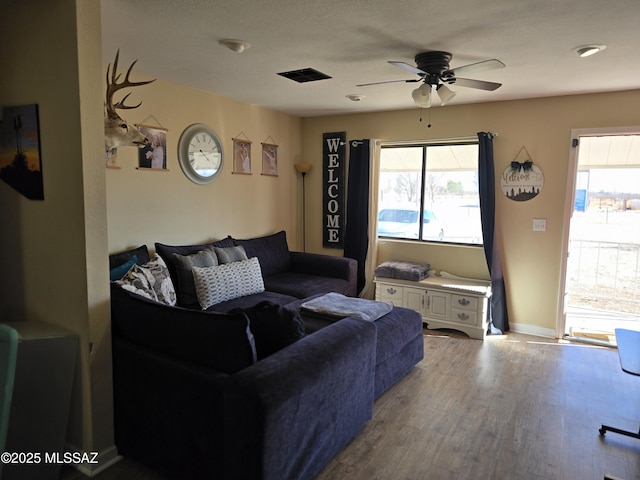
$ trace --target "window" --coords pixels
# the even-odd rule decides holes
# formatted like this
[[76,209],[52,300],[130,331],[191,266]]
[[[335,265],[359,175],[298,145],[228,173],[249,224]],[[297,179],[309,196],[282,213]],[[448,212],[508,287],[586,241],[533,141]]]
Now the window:
[[459,244],[482,245],[478,183],[478,146],[476,142],[449,144],[383,145],[381,149],[380,167],[378,225],[378,236]]

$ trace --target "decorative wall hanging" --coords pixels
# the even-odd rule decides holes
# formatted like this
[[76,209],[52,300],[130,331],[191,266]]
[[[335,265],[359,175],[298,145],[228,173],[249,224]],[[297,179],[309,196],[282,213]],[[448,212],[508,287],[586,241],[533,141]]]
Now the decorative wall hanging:
[[138,165],[138,169],[167,170],[166,139],[166,135],[167,129],[160,127],[144,125],[138,125],[138,129],[147,139],[149,143],[140,149],[138,154],[139,160]]
[[233,154],[233,174],[251,174],[251,141],[247,139],[233,138],[234,145]]
[[344,206],[346,149],[345,144],[346,132],[323,133],[323,247],[328,248],[344,248]]
[[130,93],[124,96],[121,100],[114,103],[114,94],[122,89],[145,85],[152,83],[155,79],[147,81],[133,82],[129,80],[129,76],[137,60],[130,65],[123,80],[119,82],[122,73],[117,73],[119,56],[119,51],[118,49],[113,65],[113,69],[111,72],[111,64],[108,65],[106,76],[107,90],[106,88],[105,109],[104,125],[105,137],[105,162],[108,167],[117,167],[116,163],[117,159],[117,148],[121,146],[130,146],[139,147],[146,144],[144,135],[137,130],[135,126],[127,124],[125,120],[121,118],[117,112],[118,109],[134,109],[139,107],[142,102],[140,102],[136,105],[126,105],[125,102]]
[[[268,143],[262,142],[262,175],[273,176],[278,176],[277,167],[277,151],[278,145],[272,143]],[[274,140],[270,137],[268,137],[268,139]]]
[[44,200],[42,168],[40,146],[38,104],[29,105],[3,108],[2,122],[0,122],[0,178],[9,185],[27,198],[34,200]]
[[527,201],[537,196],[542,190],[544,183],[544,176],[538,167],[534,165],[529,154],[524,146],[523,146],[516,157],[505,170],[502,174],[501,179],[501,188],[504,195],[513,200],[518,201]]

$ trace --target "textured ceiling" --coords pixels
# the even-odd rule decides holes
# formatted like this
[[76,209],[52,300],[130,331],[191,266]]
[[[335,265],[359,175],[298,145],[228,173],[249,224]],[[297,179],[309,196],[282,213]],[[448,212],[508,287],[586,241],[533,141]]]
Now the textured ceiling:
[[[138,58],[135,71],[298,116],[415,108],[410,95],[416,83],[395,83],[356,88],[359,83],[408,79],[414,76],[386,62],[393,59],[413,64],[415,54],[425,50],[444,50],[453,53],[452,68],[496,57],[507,66],[503,69],[478,73],[470,77],[504,84],[493,93],[453,85],[457,95],[449,105],[546,96],[625,90],[640,88],[640,59],[636,49],[640,42],[640,2],[636,0],[614,0],[610,2],[587,0],[455,0],[441,1],[407,0],[272,0],[263,2],[244,0],[102,0],[103,61],[109,63],[120,48],[122,66]],[[276,73],[311,67],[333,77],[326,80],[299,84]],[[219,39],[243,39],[252,46],[239,55],[217,44]],[[591,43],[608,45],[607,49],[591,57],[581,58],[574,52],[575,47]],[[356,103],[345,97],[351,93],[365,96]]]

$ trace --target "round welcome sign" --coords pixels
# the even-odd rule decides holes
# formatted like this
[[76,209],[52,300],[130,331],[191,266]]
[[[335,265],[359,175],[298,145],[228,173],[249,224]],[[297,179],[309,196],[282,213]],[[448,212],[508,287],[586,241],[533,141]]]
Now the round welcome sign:
[[523,162],[513,161],[505,170],[502,175],[500,181],[502,191],[505,196],[515,201],[527,201],[537,196],[542,189],[544,182],[544,177],[541,171],[535,166],[531,160],[527,160]]

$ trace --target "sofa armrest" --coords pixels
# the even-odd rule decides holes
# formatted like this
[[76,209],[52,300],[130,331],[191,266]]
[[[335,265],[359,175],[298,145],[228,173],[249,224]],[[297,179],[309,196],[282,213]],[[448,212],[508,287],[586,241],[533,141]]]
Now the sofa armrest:
[[307,252],[290,251],[291,265],[291,270],[295,272],[342,279],[348,281],[352,286],[353,292],[351,296],[357,295],[357,261],[354,259]]
[[375,357],[376,328],[373,323],[353,318],[346,318],[298,341],[248,368],[229,377],[228,389],[225,394],[226,441],[225,448],[225,478],[236,479],[256,478],[277,480],[287,478],[311,478],[345,445],[349,442],[372,416]]

